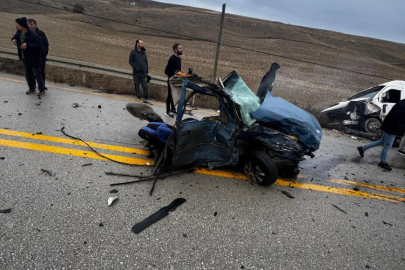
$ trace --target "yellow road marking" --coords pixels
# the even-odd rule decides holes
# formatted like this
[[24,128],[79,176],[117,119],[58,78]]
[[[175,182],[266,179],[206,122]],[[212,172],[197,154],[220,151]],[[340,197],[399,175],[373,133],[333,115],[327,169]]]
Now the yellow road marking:
[[338,179],[331,179],[328,181],[335,183],[349,185],[354,185],[362,187],[380,190],[396,192],[405,194],[405,189],[401,188],[394,187],[390,187],[378,185],[373,185],[365,183],[361,183],[353,181],[344,180]]
[[[93,152],[86,151],[66,148],[46,145],[33,143],[15,141],[11,140],[0,139],[0,145],[10,147],[26,149],[47,152],[65,155],[76,156],[95,159],[106,160]],[[148,162],[152,166],[154,161],[150,160],[134,158],[116,155],[105,154],[101,153],[103,155],[107,157],[117,161],[135,165],[147,165]]]
[[[405,202],[405,198],[395,196],[372,193],[350,190],[315,184],[295,182],[281,179],[278,179],[275,184],[277,185],[303,189],[360,197],[396,202]],[[105,160],[105,159],[97,155],[93,152],[46,145],[40,144],[16,141],[12,140],[0,139],[0,145],[10,147],[26,149],[38,151],[54,153],[66,155]],[[0,129],[0,134],[25,137],[48,141],[59,142],[78,145],[85,145],[84,143],[73,140],[41,135],[35,135],[27,133],[13,131]],[[220,177],[224,177],[248,181],[248,178],[244,174],[235,172],[230,172],[222,170],[209,170],[205,168],[197,168],[194,173]],[[350,184],[366,187],[368,188],[405,193],[405,189],[371,185],[356,182],[337,179],[331,179],[330,181],[335,183]],[[116,155],[104,154],[107,157],[120,162],[137,165],[147,165],[147,163],[154,165],[152,160],[141,159]],[[128,148],[102,144],[90,143],[92,147],[132,153],[138,150],[148,152],[144,150]]]
[[[343,189],[327,186],[315,184],[295,182],[290,181],[281,179],[277,179],[275,183],[277,185],[290,187],[295,188],[305,189],[324,192],[346,195],[351,196],[364,197],[374,199],[384,200],[394,202],[405,202],[405,198],[395,196],[364,192],[347,189]],[[248,178],[244,174],[240,173],[229,172],[220,170],[209,170],[205,168],[199,168],[195,170],[195,172],[201,174],[222,177],[237,179],[248,181]]]
[[[48,141],[82,146],[87,146],[86,144],[78,140],[68,139],[37,134],[34,134],[10,130],[0,129],[0,134],[14,136],[23,137],[32,139]],[[88,142],[91,147],[96,148],[122,152],[133,153],[144,155],[148,155],[150,151],[140,149],[130,148],[118,146]]]

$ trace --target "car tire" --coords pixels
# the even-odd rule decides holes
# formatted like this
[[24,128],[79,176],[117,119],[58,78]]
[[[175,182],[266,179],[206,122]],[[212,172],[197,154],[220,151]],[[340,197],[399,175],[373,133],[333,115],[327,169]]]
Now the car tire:
[[381,122],[379,119],[375,118],[369,118],[365,120],[364,121],[362,124],[362,128],[365,132],[370,133],[375,133],[377,134],[381,132],[380,130],[381,126]]
[[249,180],[254,183],[264,186],[268,186],[276,182],[278,175],[277,168],[274,162],[268,154],[264,151],[251,151],[247,156],[243,165],[244,171]]

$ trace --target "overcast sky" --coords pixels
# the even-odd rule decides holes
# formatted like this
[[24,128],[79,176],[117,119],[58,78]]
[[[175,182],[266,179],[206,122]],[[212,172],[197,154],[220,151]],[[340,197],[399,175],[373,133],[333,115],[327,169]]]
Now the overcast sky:
[[191,0],[183,1],[159,0],[159,2],[163,2],[197,7],[220,11],[222,10],[222,4],[226,2],[226,13],[236,14],[256,18],[321,29],[332,30],[338,32],[387,40],[396,42],[405,43],[405,0],[309,0],[202,0]]

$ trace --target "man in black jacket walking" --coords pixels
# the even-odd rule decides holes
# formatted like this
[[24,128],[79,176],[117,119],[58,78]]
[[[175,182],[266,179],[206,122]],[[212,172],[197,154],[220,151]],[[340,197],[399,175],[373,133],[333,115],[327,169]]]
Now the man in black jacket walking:
[[131,52],[129,58],[129,63],[133,69],[133,76],[135,87],[135,93],[140,100],[141,96],[140,89],[140,83],[142,86],[144,99],[147,100],[149,97],[148,92],[147,77],[149,72],[146,51],[142,40],[136,40],[134,48]]
[[42,78],[40,70],[42,65],[42,60],[41,51],[42,45],[39,37],[36,33],[29,30],[27,23],[27,19],[24,17],[18,18],[15,21],[17,32],[12,39],[13,44],[17,46],[20,61],[23,61],[25,70],[25,75],[29,88],[26,94],[34,94],[36,85],[35,79],[38,84],[39,92],[38,96],[41,96],[45,94],[45,87],[44,82]]
[[177,71],[181,71],[181,60],[180,56],[183,54],[183,50],[181,44],[177,43],[176,42],[173,46],[173,55],[169,58],[168,63],[165,69],[165,73],[168,77],[167,83],[168,85],[168,94],[166,102],[166,116],[173,117],[172,113],[175,112],[175,106],[173,101],[171,89],[170,85],[169,80],[172,76],[174,76]]
[[[37,23],[35,19],[29,18],[27,23],[30,30],[36,33],[39,37],[41,41],[42,46],[41,51],[42,60],[41,73],[44,83],[45,85],[46,81],[45,66],[49,49],[49,43],[46,34],[37,27]],[[46,86],[44,90],[47,90]]]
[[378,166],[390,172],[392,169],[387,162],[387,157],[388,153],[391,148],[396,136],[403,136],[405,132],[405,98],[396,104],[387,115],[382,124],[381,129],[383,132],[381,139],[377,141],[358,147],[357,148],[361,157],[364,157],[364,152],[369,149],[377,146],[382,145],[383,147],[380,157],[381,160]]

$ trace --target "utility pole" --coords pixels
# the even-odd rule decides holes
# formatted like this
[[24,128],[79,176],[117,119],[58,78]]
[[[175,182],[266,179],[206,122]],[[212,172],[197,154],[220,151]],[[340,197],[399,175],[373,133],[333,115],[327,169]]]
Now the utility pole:
[[219,53],[222,41],[222,33],[224,18],[225,14],[225,10],[226,4],[223,4],[222,7],[222,12],[220,24],[220,28],[217,45],[216,56],[215,61],[213,74],[211,82],[213,83],[215,81],[216,77],[218,62],[219,57]]

